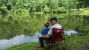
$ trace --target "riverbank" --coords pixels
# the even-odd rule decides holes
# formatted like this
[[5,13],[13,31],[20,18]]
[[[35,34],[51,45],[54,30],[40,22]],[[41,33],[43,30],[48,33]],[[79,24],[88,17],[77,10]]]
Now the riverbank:
[[[66,39],[66,49],[69,50],[88,50],[89,44],[89,34],[85,35],[78,35],[68,36]],[[6,49],[9,50],[43,50],[40,48],[36,48],[38,44],[38,42],[33,42],[29,43],[26,43],[18,46],[14,46],[10,48]]]

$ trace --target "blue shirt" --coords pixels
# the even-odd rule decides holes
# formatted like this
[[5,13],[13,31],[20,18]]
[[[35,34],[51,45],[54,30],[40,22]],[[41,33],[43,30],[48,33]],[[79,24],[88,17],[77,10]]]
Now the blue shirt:
[[49,28],[44,28],[41,32],[42,35],[48,34]]

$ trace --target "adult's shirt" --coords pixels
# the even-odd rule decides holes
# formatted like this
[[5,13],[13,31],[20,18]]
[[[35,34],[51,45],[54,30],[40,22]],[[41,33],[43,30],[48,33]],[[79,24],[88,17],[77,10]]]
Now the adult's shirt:
[[52,26],[49,31],[48,34],[51,35],[50,38],[51,36],[54,42],[58,42],[63,40],[62,31],[63,29],[61,25],[59,24],[56,24],[52,25]]
[[59,24],[55,24],[53,25],[52,25],[48,33],[50,35],[52,35],[52,29],[54,28],[58,29],[62,29],[62,26]]

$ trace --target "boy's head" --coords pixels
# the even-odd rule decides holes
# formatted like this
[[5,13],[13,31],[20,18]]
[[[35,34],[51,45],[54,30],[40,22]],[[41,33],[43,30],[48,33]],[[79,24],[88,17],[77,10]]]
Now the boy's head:
[[49,22],[47,20],[44,25],[44,27],[48,28],[49,26]]
[[53,25],[57,23],[57,19],[58,18],[54,17],[49,20],[51,23]]

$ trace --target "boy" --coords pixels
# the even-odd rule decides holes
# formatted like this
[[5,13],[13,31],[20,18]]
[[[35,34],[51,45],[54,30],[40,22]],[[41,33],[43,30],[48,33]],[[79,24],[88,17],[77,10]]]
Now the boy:
[[47,22],[46,21],[44,25],[44,29],[42,29],[40,36],[39,34],[39,38],[40,46],[38,46],[44,48],[44,42],[47,42],[47,39],[42,37],[47,34],[48,34],[49,28],[49,23]]

